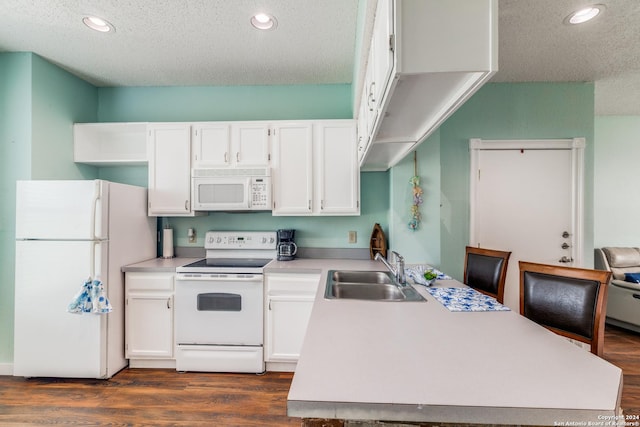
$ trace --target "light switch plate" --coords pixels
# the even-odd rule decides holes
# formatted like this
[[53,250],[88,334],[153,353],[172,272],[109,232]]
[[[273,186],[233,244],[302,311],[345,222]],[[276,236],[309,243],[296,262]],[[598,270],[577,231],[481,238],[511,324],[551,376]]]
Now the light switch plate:
[[349,231],[348,234],[348,243],[356,243],[357,241],[357,232],[355,231]]

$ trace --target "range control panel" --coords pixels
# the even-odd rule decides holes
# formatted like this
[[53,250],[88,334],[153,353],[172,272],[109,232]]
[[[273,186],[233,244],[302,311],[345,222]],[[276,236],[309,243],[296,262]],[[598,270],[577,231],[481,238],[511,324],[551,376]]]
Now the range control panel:
[[243,249],[266,250],[272,250],[276,249],[277,241],[277,237],[276,232],[265,231],[259,232],[247,232],[243,231],[237,232],[232,232],[208,231],[205,235],[205,249]]

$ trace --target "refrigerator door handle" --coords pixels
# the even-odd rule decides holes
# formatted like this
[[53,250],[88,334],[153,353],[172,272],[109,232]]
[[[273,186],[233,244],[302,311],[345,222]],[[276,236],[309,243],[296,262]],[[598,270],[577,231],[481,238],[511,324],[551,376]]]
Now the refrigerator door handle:
[[95,241],[91,242],[90,264],[89,268],[90,274],[90,280],[96,279],[95,278],[95,269],[96,263],[95,259],[96,253],[96,245],[99,243]]
[[91,227],[90,234],[96,239],[100,239],[96,232],[97,206],[98,202],[101,198],[100,181],[96,179],[95,184],[94,197],[92,201]]

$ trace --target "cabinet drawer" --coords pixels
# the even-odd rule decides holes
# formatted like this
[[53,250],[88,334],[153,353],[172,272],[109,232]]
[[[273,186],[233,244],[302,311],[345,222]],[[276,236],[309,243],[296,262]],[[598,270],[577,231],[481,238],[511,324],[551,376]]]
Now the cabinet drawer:
[[289,273],[277,274],[266,274],[266,286],[267,294],[272,295],[285,293],[290,294],[292,293],[297,294],[301,293],[306,294],[315,294],[319,284],[320,274],[299,274]]
[[140,290],[143,291],[153,291],[160,290],[173,292],[174,288],[174,273],[134,272],[127,272],[125,278],[125,280],[127,291],[136,291]]

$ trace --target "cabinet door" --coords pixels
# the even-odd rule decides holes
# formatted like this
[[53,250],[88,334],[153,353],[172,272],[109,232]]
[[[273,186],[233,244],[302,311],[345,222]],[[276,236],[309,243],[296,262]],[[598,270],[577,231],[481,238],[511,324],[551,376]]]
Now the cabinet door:
[[393,11],[393,0],[378,0],[372,41],[373,61],[373,97],[376,103],[376,108],[380,109],[382,105],[382,99],[392,72],[394,55],[393,45],[392,47],[393,23],[392,15]]
[[192,147],[193,151],[192,156],[192,165],[194,168],[203,167],[220,167],[229,166],[231,159],[231,138],[230,125],[227,123],[209,123],[194,125]]
[[190,191],[190,158],[191,134],[190,125],[180,124],[155,124],[149,126],[148,132],[149,208],[149,216],[174,215],[187,215],[191,214]]
[[307,215],[312,213],[313,172],[312,163],[313,152],[312,145],[312,125],[308,123],[298,123],[300,124],[279,125],[274,128],[275,136],[274,153],[273,188],[273,215]]
[[153,294],[129,292],[127,296],[126,315],[126,358],[172,358],[174,345],[173,328],[173,296],[169,294]]
[[308,295],[276,295],[268,297],[265,360],[270,361],[298,361],[314,300],[314,295]]
[[234,149],[232,154],[233,160],[238,167],[261,166],[268,166],[270,158],[269,135],[270,132],[269,125],[265,123],[242,123],[233,125],[233,145]]
[[373,135],[379,108],[377,107],[381,99],[376,99],[375,94],[374,67],[374,55],[375,47],[372,42],[371,50],[370,49],[368,62],[365,77],[363,95],[363,102],[365,100],[367,120],[367,132],[369,135]]
[[315,156],[317,174],[316,178],[315,205],[321,215],[356,215],[360,214],[359,197],[359,169],[356,142],[356,126],[353,120],[333,122],[329,121],[316,124],[315,138],[314,142],[316,147]]
[[366,152],[369,141],[368,111],[366,101],[366,95],[363,91],[363,94],[360,105],[357,121],[357,128],[358,160],[361,161],[364,156]]

